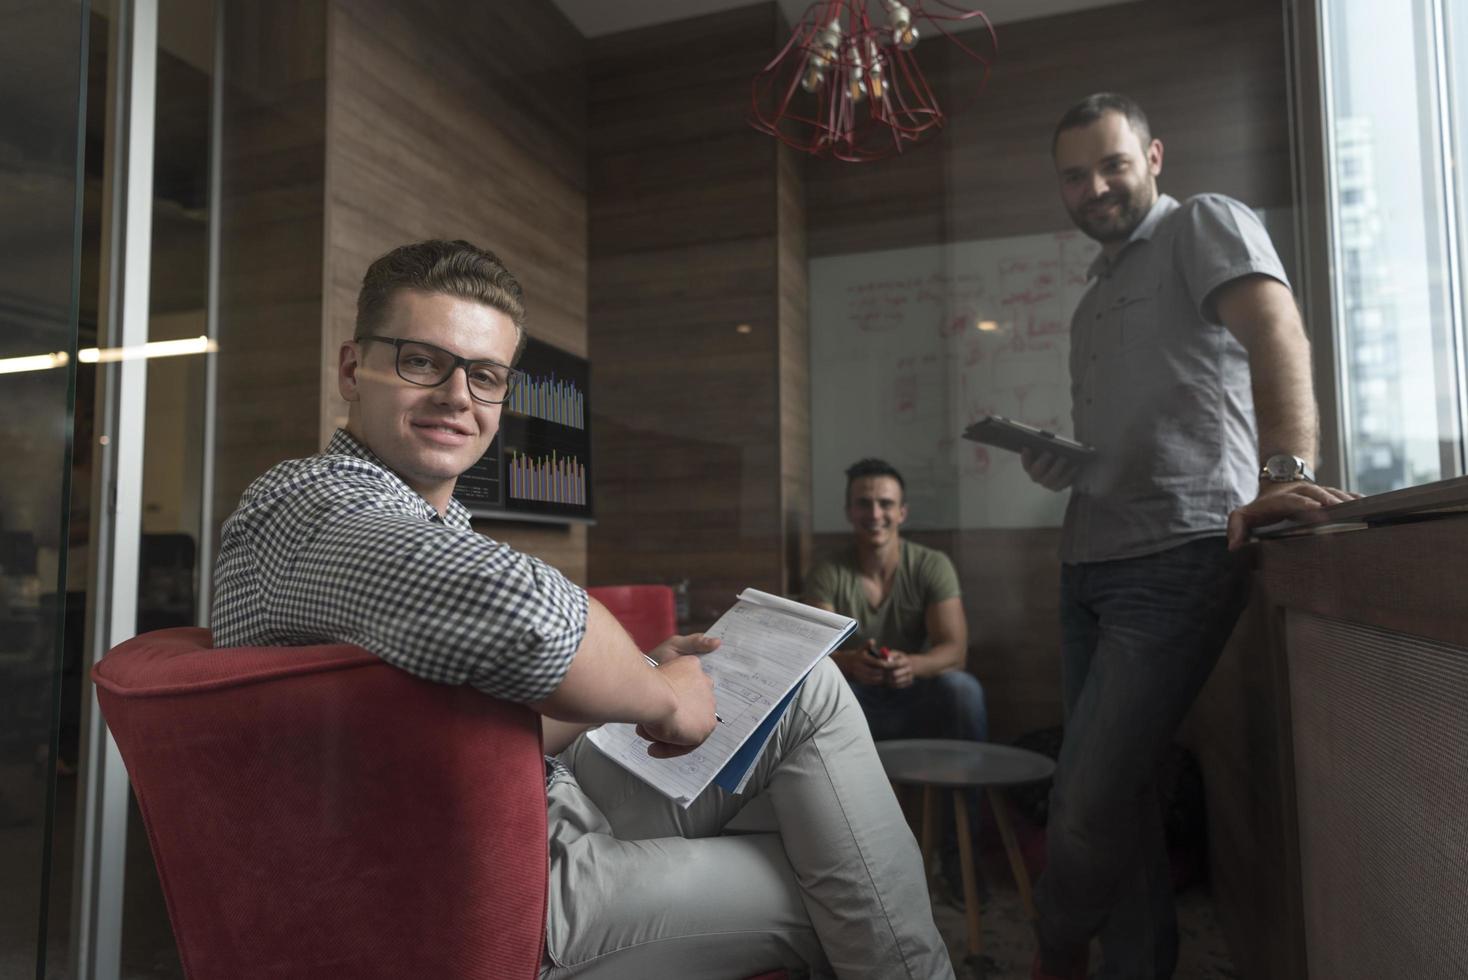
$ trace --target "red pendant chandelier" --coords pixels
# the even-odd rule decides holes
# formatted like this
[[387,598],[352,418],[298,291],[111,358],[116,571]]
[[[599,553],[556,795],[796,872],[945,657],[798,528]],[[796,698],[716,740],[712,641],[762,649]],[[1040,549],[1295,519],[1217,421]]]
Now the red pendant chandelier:
[[[804,153],[855,162],[882,159],[929,138],[943,128],[946,117],[912,52],[921,37],[941,35],[982,68],[981,78],[972,91],[976,96],[987,82],[998,43],[992,26],[982,12],[959,7],[941,0],[902,2],[898,0],[817,0],[801,18],[785,48],[753,79],[751,125]],[[949,32],[946,25],[978,19],[982,24],[984,55]]]

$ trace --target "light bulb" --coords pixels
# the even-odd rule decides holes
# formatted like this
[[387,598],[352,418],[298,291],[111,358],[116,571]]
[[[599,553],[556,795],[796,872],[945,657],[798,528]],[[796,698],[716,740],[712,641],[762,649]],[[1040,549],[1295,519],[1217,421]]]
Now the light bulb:
[[801,85],[805,92],[815,93],[825,88],[826,76],[813,61],[804,76]]
[[889,22],[892,30],[891,37],[893,45],[904,51],[910,51],[917,43],[919,39],[918,31],[912,24],[912,11],[898,0],[883,0],[889,12]]
[[882,75],[883,68],[882,64],[884,59],[876,41],[870,38],[867,43],[869,68],[866,80],[867,90],[874,100],[881,100],[883,96],[884,86]]
[[830,68],[835,62],[841,41],[841,33],[839,21],[834,20],[815,38],[815,46],[810,60],[822,70]]

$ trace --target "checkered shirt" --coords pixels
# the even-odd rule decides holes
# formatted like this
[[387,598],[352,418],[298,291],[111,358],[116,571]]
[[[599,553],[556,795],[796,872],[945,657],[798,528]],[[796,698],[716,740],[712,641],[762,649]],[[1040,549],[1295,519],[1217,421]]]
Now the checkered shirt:
[[213,639],[217,647],[351,643],[365,648],[398,667],[432,682],[468,685],[495,697],[522,703],[543,700],[559,686],[586,631],[587,594],[545,563],[472,531],[465,507],[451,500],[444,517],[347,432],[338,429],[323,454],[278,464],[254,482],[223,529],[212,614]]

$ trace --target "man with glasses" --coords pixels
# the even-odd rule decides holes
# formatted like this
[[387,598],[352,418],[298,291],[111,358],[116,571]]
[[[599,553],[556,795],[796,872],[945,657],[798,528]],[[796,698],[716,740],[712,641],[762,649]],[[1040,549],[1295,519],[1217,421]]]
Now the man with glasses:
[[[882,772],[858,705],[834,665],[818,664],[776,729],[743,795],[710,788],[685,810],[632,776],[579,735],[591,725],[615,721],[637,723],[657,756],[676,756],[700,744],[715,728],[712,688],[697,659],[718,645],[700,635],[671,637],[652,652],[654,669],[606,610],[545,563],[475,533],[452,494],[457,478],[487,451],[517,377],[512,366],[525,340],[521,287],[494,255],[464,242],[429,241],[401,247],[371,264],[359,295],[356,336],[339,350],[338,385],[350,414],[321,455],[279,464],[252,484],[223,530],[213,617],[216,646],[351,642],[426,680],[472,686],[491,696],[527,704],[543,716],[547,771],[550,872],[543,977],[703,977],[782,966],[854,977],[952,978],[947,952],[932,919],[917,848]],[[740,825],[765,832],[723,836],[722,831],[752,802]]]

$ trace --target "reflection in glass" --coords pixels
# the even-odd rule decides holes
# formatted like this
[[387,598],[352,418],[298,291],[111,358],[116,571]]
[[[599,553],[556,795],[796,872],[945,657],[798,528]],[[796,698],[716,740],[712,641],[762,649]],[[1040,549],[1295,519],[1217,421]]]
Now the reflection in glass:
[[68,776],[56,753],[67,542],[67,501],[71,416],[70,393],[76,345],[76,226],[79,209],[77,151],[82,46],[81,7],[68,3],[6,5],[0,36],[0,264],[0,359],[65,352],[64,365],[0,375],[0,575],[0,869],[0,976],[34,976],[44,965],[43,936],[52,840],[52,810],[58,781]]

